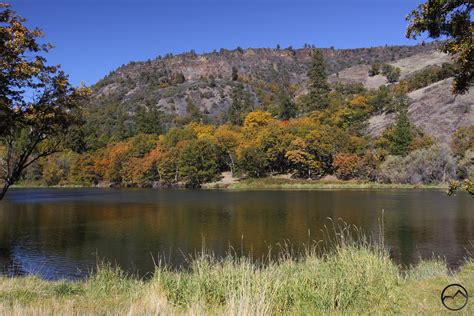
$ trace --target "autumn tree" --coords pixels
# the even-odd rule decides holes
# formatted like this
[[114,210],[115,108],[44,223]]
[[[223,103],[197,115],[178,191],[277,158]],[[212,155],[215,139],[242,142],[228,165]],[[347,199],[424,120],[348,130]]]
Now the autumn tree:
[[429,0],[425,3],[421,4],[407,16],[408,25],[406,37],[414,39],[426,32],[430,38],[436,39],[440,38],[444,40],[442,46],[442,50],[452,56],[456,68],[455,79],[453,83],[453,93],[460,94],[467,92],[473,80],[474,72],[474,42],[473,38],[474,24],[472,20],[472,11],[474,4],[473,0]]
[[236,168],[236,152],[239,144],[241,140],[241,135],[239,130],[234,127],[230,125],[222,125],[217,128],[214,134],[217,141],[217,144],[221,152],[223,152],[223,155],[220,155],[222,160],[229,168],[232,176],[233,176]]
[[457,190],[464,191],[465,191],[474,197],[474,181],[473,181],[469,179],[465,179],[463,182],[455,181],[449,183],[449,188],[447,194],[450,196],[455,194]]
[[3,188],[0,194],[0,200],[4,197],[9,187],[20,179],[26,168],[42,157],[46,157],[61,150],[65,145],[68,132],[70,128],[78,123],[79,104],[87,93],[87,88],[72,88],[65,73],[56,66],[47,66],[44,56],[52,46],[48,44],[42,44],[38,41],[44,34],[38,29],[29,29],[24,25],[25,19],[17,15],[8,4],[0,3],[0,51],[1,55],[0,64],[0,144],[6,150],[0,161],[0,173],[3,184]]
[[349,151],[349,135],[339,128],[326,125],[322,125],[317,128],[310,131],[305,137],[305,141],[307,145],[307,149],[316,159],[320,164],[321,173],[331,174],[333,170],[332,162],[335,155],[340,152],[345,152]]
[[248,113],[246,116],[243,124],[244,126],[247,130],[252,129],[254,129],[262,127],[267,126],[275,121],[276,120],[272,117],[271,113],[263,111],[256,111]]
[[321,164],[316,160],[314,155],[313,155],[307,150],[307,146],[305,142],[302,138],[296,137],[291,143],[288,150],[285,155],[286,159],[288,159],[290,166],[296,170],[300,176],[307,176],[310,180],[313,174],[318,174]]
[[100,175],[97,170],[95,163],[96,163],[96,159],[95,155],[89,153],[85,153],[77,156],[73,162],[71,168],[71,182],[81,184],[85,185],[96,184],[100,181]]
[[326,66],[322,52],[319,50],[313,50],[312,55],[312,61],[309,69],[307,75],[309,79],[309,89],[308,110],[319,110],[327,108],[329,104],[329,100],[328,96],[330,91],[330,87],[327,80]]
[[335,169],[335,174],[339,179],[346,180],[352,179],[360,176],[363,168],[363,160],[358,156],[354,154],[347,154],[341,153],[336,155],[335,155],[333,163],[334,171]]

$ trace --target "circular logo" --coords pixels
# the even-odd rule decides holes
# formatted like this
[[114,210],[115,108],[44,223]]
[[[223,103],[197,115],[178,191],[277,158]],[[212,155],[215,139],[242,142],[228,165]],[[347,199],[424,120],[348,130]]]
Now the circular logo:
[[441,294],[441,300],[443,305],[449,310],[456,311],[460,310],[465,307],[468,301],[468,293],[466,289],[462,285],[458,284],[450,284],[444,288]]

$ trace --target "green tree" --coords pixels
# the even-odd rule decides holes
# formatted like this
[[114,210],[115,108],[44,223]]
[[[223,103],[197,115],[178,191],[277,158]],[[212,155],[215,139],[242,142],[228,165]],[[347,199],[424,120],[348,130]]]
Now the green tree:
[[407,156],[411,143],[413,139],[412,128],[408,115],[406,110],[401,110],[398,115],[397,121],[395,125],[391,141],[390,150],[393,155]]
[[267,173],[268,166],[269,164],[266,158],[265,152],[264,152],[259,148],[253,145],[242,148],[239,157],[239,167],[249,175],[249,176],[258,178],[260,177],[264,177]]
[[296,116],[297,112],[296,106],[291,97],[291,96],[287,90],[283,87],[281,87],[278,94],[278,116],[280,119],[287,120]]
[[48,44],[41,44],[37,41],[44,35],[39,29],[30,30],[24,24],[25,20],[10,9],[10,5],[0,3],[0,50],[1,54],[0,65],[0,145],[5,151],[0,160],[0,177],[3,183],[3,188],[0,194],[0,201],[4,197],[10,186],[19,180],[26,168],[42,157],[46,157],[64,148],[66,144],[66,137],[70,128],[79,122],[79,104],[88,93],[88,89],[71,87],[65,74],[58,66],[47,66],[44,56],[52,46]]
[[312,61],[309,69],[307,75],[309,79],[309,89],[308,110],[321,110],[326,108],[329,104],[329,97],[330,87],[327,80],[326,66],[322,52],[319,50],[313,50],[312,55]]
[[237,125],[241,125],[243,122],[246,115],[253,110],[253,105],[252,98],[249,92],[245,91],[244,87],[242,83],[238,83],[233,87],[231,95],[232,101],[227,113],[227,118],[230,123]]
[[128,114],[122,109],[118,109],[115,115],[115,120],[113,124],[112,134],[111,137],[113,141],[118,141],[123,140],[131,136],[131,133],[128,127],[127,120],[128,122]]
[[420,35],[427,32],[429,37],[436,39],[440,38],[446,39],[443,43],[442,50],[452,56],[457,69],[453,86],[453,93],[460,94],[467,92],[473,80],[474,72],[474,45],[473,34],[474,24],[472,20],[472,11],[474,4],[473,0],[429,0],[425,3],[421,4],[407,16],[408,25],[406,37],[415,39]]
[[163,125],[164,117],[164,113],[158,109],[156,107],[152,106],[148,108],[141,106],[137,109],[135,120],[136,125],[135,129],[135,133],[138,134],[142,133],[147,134],[159,134],[163,133],[164,129]]
[[217,176],[219,170],[218,153],[216,144],[209,139],[202,139],[192,140],[185,143],[180,149],[178,166],[179,164],[179,170],[180,178],[185,181],[187,186],[198,187],[203,183],[211,181]]

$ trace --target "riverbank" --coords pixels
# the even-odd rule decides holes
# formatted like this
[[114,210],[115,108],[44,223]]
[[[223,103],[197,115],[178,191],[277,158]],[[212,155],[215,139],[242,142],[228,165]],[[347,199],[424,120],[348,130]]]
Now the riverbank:
[[[429,189],[448,190],[449,184],[444,183],[440,184],[391,184],[358,180],[348,180],[326,179],[315,180],[299,179],[295,179],[284,177],[249,178],[243,179],[233,178],[225,173],[220,181],[210,183],[206,183],[201,186],[202,189],[219,189],[242,190],[271,190],[275,189],[292,190],[310,190],[339,189]],[[100,185],[92,185],[70,184],[49,186],[39,183],[20,183],[12,186],[12,188],[87,188],[93,187],[106,188],[120,188],[120,186],[106,183],[100,183]],[[157,187],[153,189],[167,188],[168,189],[185,189],[184,185],[176,185],[171,187]],[[127,186],[131,188],[140,188],[136,186]]]
[[308,190],[313,189],[434,189],[447,190],[449,186],[448,184],[432,184],[428,185],[424,184],[390,184],[353,180],[315,180],[293,179],[268,177],[267,178],[249,179],[242,180],[227,186],[227,188],[236,190],[257,189],[304,189]]
[[[99,315],[112,314],[142,315],[155,314],[174,315],[178,314],[259,315],[284,314],[413,314],[438,314],[448,312],[440,302],[440,293],[447,284],[456,283],[464,285],[469,293],[474,293],[474,262],[468,262],[454,274],[448,272],[443,261],[424,261],[402,272],[390,259],[387,251],[367,243],[354,243],[348,242],[342,237],[333,251],[324,255],[319,254],[317,247],[309,248],[299,260],[289,252],[263,266],[258,266],[246,258],[228,257],[220,261],[209,254],[203,254],[193,260],[189,271],[174,271],[158,265],[153,276],[145,281],[131,277],[108,265],[101,266],[95,275],[86,280],[77,282],[65,281],[48,282],[35,277],[0,278],[0,314],[11,315],[38,314],[66,315],[89,314]],[[467,314],[474,314],[474,303],[470,301],[462,311]]]

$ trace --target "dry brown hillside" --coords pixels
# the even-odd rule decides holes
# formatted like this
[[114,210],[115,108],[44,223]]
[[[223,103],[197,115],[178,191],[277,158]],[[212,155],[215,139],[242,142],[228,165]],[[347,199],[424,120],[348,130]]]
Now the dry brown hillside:
[[[472,87],[468,94],[456,96],[452,95],[451,90],[452,79],[447,79],[409,93],[409,104],[408,113],[412,123],[437,140],[449,143],[452,133],[461,127],[474,125],[474,93]],[[450,62],[450,57],[446,54],[435,50],[420,53],[388,63],[401,69],[401,79],[405,79],[428,67],[439,66]],[[368,76],[369,64],[350,67],[339,72],[338,77],[334,74],[329,79],[334,82],[339,81],[349,83],[363,83],[366,88],[375,89],[388,83],[384,75]],[[396,113],[383,113],[369,118],[367,132],[372,136],[379,136],[385,128],[394,123]]]
[[[461,127],[474,125],[474,92],[472,88],[464,95],[455,96],[451,94],[451,87],[452,79],[447,79],[418,90],[409,93],[410,103],[408,108],[408,112],[411,122],[433,137],[442,142],[449,142],[452,133]],[[394,122],[395,118],[395,113],[388,114],[385,113],[374,116],[369,119],[368,133],[373,136],[377,136],[388,126]]]
[[[393,66],[400,68],[401,72],[401,79],[404,79],[427,67],[436,65],[440,66],[445,63],[449,63],[450,59],[447,54],[434,50],[420,53],[388,63]],[[341,71],[337,75],[333,73],[330,77],[330,82],[359,83],[363,83],[366,88],[371,89],[375,89],[387,83],[387,79],[382,75],[377,75],[370,78],[369,73],[370,64],[363,64],[347,68]]]

